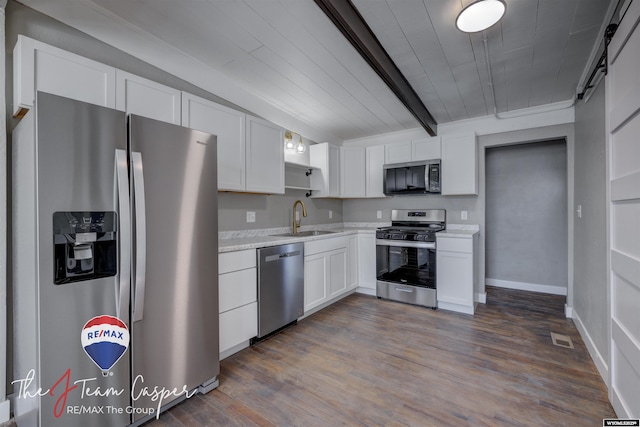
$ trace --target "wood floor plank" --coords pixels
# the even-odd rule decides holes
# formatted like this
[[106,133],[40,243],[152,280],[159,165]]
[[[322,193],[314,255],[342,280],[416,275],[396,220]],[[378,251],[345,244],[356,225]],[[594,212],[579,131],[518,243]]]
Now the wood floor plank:
[[[616,417],[607,397],[607,391],[572,321],[564,317],[564,297],[488,287],[488,304],[479,306],[475,316],[406,305],[355,294],[309,317],[272,338],[242,351],[221,362],[220,387],[206,395],[194,397],[178,405],[147,426],[377,426],[556,426],[601,425],[603,418]],[[568,349],[552,344],[550,332],[570,336],[576,348]]]

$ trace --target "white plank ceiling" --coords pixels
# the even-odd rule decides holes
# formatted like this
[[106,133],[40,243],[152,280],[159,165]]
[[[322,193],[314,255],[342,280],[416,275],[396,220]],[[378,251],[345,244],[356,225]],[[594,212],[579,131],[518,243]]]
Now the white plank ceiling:
[[[419,127],[418,123],[338,31],[312,0],[20,0],[25,4],[174,74],[259,115],[294,130],[316,129],[316,134],[343,140]],[[486,35],[495,94],[496,110],[500,113],[572,99],[610,4],[610,0],[507,0],[507,12],[501,23],[483,33],[469,35],[459,32],[454,25],[455,16],[471,0],[352,0],[357,8],[438,123],[494,114],[494,105],[482,39]],[[252,96],[234,96],[232,91],[217,93],[215,81],[208,82],[204,76],[221,76]],[[180,51],[191,72],[182,72],[180,67],[162,66],[166,50]],[[127,42],[124,29],[135,35],[146,35],[143,55],[133,36]]]

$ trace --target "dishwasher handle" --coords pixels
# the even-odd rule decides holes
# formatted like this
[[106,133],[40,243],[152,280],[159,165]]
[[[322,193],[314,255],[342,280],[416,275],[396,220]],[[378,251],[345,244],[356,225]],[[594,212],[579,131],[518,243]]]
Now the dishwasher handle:
[[301,255],[301,251],[297,250],[299,251],[295,251],[278,254],[271,255],[264,258],[264,262],[269,262],[276,261],[282,258],[288,258],[297,256]]

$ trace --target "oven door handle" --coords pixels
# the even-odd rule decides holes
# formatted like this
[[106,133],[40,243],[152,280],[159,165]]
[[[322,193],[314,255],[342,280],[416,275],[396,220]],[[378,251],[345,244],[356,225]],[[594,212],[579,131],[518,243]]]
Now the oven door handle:
[[396,240],[376,239],[376,246],[385,246],[402,247],[424,249],[436,249],[436,242],[426,242],[404,241]]

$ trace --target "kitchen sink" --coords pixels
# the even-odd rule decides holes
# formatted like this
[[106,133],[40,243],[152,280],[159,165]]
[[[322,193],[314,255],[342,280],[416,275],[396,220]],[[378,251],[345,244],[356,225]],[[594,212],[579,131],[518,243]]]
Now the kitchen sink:
[[290,233],[275,234],[271,236],[280,237],[302,237],[317,236],[321,235],[337,233],[337,231],[319,230],[311,230],[307,231],[302,231],[295,233],[296,234],[289,232]]

